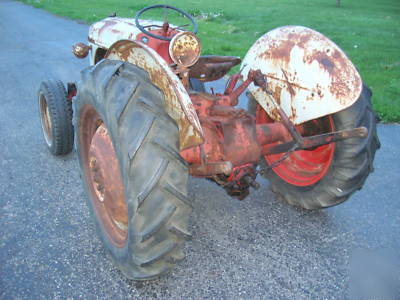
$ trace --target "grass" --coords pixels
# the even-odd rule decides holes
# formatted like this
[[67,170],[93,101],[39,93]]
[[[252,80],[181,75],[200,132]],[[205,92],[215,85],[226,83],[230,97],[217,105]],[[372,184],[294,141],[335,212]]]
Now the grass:
[[[179,7],[195,16],[199,25],[199,33],[203,46],[203,54],[233,55],[243,57],[251,45],[264,33],[276,27],[289,24],[306,26],[321,32],[337,43],[348,55],[358,69],[364,81],[370,86],[374,93],[373,101],[375,109],[383,122],[400,122],[400,6],[398,0],[342,0],[342,8],[336,8],[336,0],[231,0],[227,1],[207,0],[174,0],[168,1],[162,0],[158,2]],[[85,0],[21,0],[26,3],[49,11],[56,14],[91,23],[101,19],[116,11],[118,16],[133,17],[137,11],[145,6],[157,3],[157,1],[133,0]]]

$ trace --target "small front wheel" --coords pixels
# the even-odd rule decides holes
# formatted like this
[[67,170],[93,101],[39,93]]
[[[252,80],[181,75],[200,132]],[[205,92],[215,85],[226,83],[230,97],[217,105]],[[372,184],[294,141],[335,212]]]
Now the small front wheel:
[[41,83],[38,93],[39,116],[41,121],[41,125],[44,138],[50,152],[54,155],[62,155],[70,153],[73,147],[74,134],[72,122],[72,103],[67,98],[67,94],[63,83],[59,80],[49,80]]

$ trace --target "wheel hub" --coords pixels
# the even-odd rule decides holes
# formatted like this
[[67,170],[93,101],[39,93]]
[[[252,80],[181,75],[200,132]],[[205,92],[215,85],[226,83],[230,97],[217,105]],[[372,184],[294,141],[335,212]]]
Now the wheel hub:
[[[328,171],[333,159],[335,145],[333,143],[306,150],[299,150],[291,153],[287,159],[277,166],[273,168],[276,174],[290,184],[298,186],[311,186],[323,178]],[[325,117],[305,123],[302,130],[304,136],[310,136],[323,133],[332,132],[334,127],[332,117]],[[272,164],[280,159],[285,154],[274,154],[272,155],[266,155],[265,158],[268,163]]]
[[119,166],[118,160],[111,138],[105,125],[101,120],[97,120],[100,124],[94,133],[91,139],[88,151],[88,175],[91,186],[91,200],[104,229],[112,242],[116,245],[122,247],[125,243],[127,238],[128,224],[128,211],[124,194],[124,187]]
[[[321,180],[327,173],[332,163],[336,144],[332,143],[305,150],[299,150],[292,153],[284,160],[280,164],[273,168],[273,170],[278,176],[289,184],[302,187],[311,186]],[[307,122],[301,125],[296,126],[297,130],[302,133],[302,136],[312,136],[326,133],[333,132],[335,128],[332,116],[327,116]],[[257,104],[256,119],[257,124],[270,123],[274,121],[268,117],[268,116],[261,106]],[[264,157],[268,164],[272,165],[280,160],[286,154],[282,153],[277,154],[265,155]],[[268,147],[273,147],[278,143],[274,143],[267,146]]]

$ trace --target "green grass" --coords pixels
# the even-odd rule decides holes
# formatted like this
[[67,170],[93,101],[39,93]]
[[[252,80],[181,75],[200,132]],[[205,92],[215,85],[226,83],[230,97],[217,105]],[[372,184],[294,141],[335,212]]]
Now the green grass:
[[[321,32],[337,43],[348,55],[360,72],[363,79],[371,88],[374,93],[373,101],[375,109],[384,122],[400,122],[400,0],[342,0],[342,7],[337,9],[335,0],[233,0],[226,1],[219,0],[176,0],[166,1],[162,0],[158,2],[179,7],[196,16],[199,26],[199,35],[202,41],[204,54],[234,55],[243,57],[251,45],[264,33],[276,27],[289,24],[306,26]],[[105,0],[101,1],[87,0],[21,0],[24,2],[59,15],[81,20],[91,23],[101,19],[116,11],[118,16],[133,17],[137,11],[143,7],[157,3],[157,1],[133,0]]]

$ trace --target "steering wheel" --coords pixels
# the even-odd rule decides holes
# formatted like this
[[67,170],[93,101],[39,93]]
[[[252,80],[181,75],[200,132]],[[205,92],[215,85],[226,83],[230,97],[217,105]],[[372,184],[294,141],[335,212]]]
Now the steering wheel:
[[[189,19],[193,26],[193,33],[196,34],[198,30],[198,26],[196,22],[192,16],[184,11],[178,8],[172,6],[166,5],[152,5],[154,6],[149,6],[142,9],[136,14],[135,19],[135,23],[138,29],[147,35],[160,40],[171,41],[173,37],[168,37],[154,34],[147,30],[145,28],[153,26],[157,27],[161,27],[162,26],[155,25],[141,26],[139,22],[139,17],[145,12],[149,10],[157,8],[161,8],[173,10],[178,12],[183,16]],[[181,25],[180,27],[176,27],[178,28],[182,27]]]

